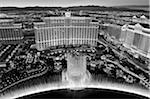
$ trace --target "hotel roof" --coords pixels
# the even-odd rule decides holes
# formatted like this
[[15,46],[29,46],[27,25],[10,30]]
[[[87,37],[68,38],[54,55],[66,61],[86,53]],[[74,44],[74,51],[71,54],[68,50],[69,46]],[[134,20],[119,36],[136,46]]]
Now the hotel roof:
[[139,23],[142,27],[150,29],[150,25],[149,24]]
[[0,19],[0,22],[11,22],[15,20],[12,19]]
[[132,18],[137,18],[137,16],[133,16]]
[[149,24],[141,23],[131,22],[133,23],[128,24],[130,25],[134,25],[139,24],[144,28],[146,28],[150,29],[150,25]]
[[67,17],[61,16],[63,17],[60,16],[58,17],[45,17],[42,19],[68,19],[66,18],[73,19],[80,19],[78,20],[83,19],[91,19],[91,17],[79,17],[75,16]]
[[141,17],[139,18],[146,19],[146,16],[142,15],[143,16],[139,16]]

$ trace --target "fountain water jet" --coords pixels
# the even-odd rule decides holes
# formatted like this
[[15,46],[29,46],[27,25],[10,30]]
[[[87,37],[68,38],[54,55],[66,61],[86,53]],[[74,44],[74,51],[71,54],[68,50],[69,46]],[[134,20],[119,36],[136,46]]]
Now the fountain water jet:
[[86,56],[82,55],[71,54],[67,54],[67,70],[64,70],[62,73],[62,80],[63,82],[67,82],[69,84],[70,88],[70,89],[77,90],[83,89],[88,82],[90,82],[91,76],[88,70],[87,71],[86,62]]

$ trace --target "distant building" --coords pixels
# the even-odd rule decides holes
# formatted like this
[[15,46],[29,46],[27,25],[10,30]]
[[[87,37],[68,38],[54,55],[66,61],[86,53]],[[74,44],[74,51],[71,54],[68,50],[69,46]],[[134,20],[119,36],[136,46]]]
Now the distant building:
[[143,15],[138,18],[137,16],[133,16],[132,18],[132,22],[141,23],[145,24],[149,24],[150,26],[150,19],[149,19],[145,16]]
[[0,62],[0,68],[6,67],[6,62]]
[[134,51],[148,58],[150,58],[150,26],[147,24],[141,24],[137,23],[137,24],[124,25],[121,30],[120,40],[123,44],[125,47],[130,48]]
[[138,17],[136,16],[131,17],[134,19],[135,19]]
[[3,14],[5,13],[0,13],[0,18],[16,18],[20,16],[15,14],[16,13]]
[[14,22],[13,19],[9,19],[5,18],[7,19],[0,19],[0,27],[11,27],[12,26]]
[[8,16],[7,14],[1,13],[0,14],[0,18],[4,18]]
[[37,47],[38,50],[42,50],[52,46],[67,45],[77,45],[86,44],[88,45],[95,46],[97,42],[98,36],[99,27],[98,26],[98,22],[92,22],[92,18],[88,17],[71,17],[71,13],[70,12],[66,12],[68,13],[65,13],[65,17],[47,17],[43,18],[43,20],[44,22],[35,23],[34,25],[35,27],[35,36]]
[[15,24],[14,25],[13,20],[0,20],[0,42],[3,44],[11,44],[20,43],[20,40],[24,39],[23,38],[23,33],[21,27],[23,26],[20,24]]

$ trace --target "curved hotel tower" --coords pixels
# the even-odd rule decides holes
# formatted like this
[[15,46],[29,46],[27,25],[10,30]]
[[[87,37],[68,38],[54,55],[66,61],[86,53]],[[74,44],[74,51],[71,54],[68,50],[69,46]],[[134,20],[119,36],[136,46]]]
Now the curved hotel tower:
[[43,20],[44,22],[35,23],[35,36],[37,47],[38,50],[42,50],[53,46],[64,45],[79,45],[84,44],[94,46],[97,44],[98,36],[99,27],[98,26],[98,22],[92,22],[92,18],[88,17],[71,17],[71,13],[70,12],[66,12],[65,15],[65,17],[44,17]]

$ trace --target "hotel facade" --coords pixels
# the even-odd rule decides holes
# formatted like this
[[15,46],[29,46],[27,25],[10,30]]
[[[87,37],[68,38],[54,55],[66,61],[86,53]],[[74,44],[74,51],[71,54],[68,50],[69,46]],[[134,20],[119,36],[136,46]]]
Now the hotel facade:
[[20,42],[23,38],[23,32],[21,27],[23,26],[20,24],[15,24],[14,25],[13,20],[0,20],[0,42],[3,44],[11,44],[20,43]]
[[150,30],[149,26],[147,27],[146,27],[141,24],[138,23],[134,25],[124,25],[121,30],[120,40],[123,44],[126,47],[131,49],[132,51],[137,53],[148,58],[150,58]]
[[92,18],[88,17],[71,17],[70,13],[68,11],[66,14],[65,12],[65,17],[47,17],[43,18],[43,21],[45,22],[36,23],[34,24],[35,28],[35,38],[38,50],[42,50],[53,46],[66,45],[80,45],[84,44],[94,46],[96,46],[98,38],[98,34],[99,30],[98,22],[92,22]]

